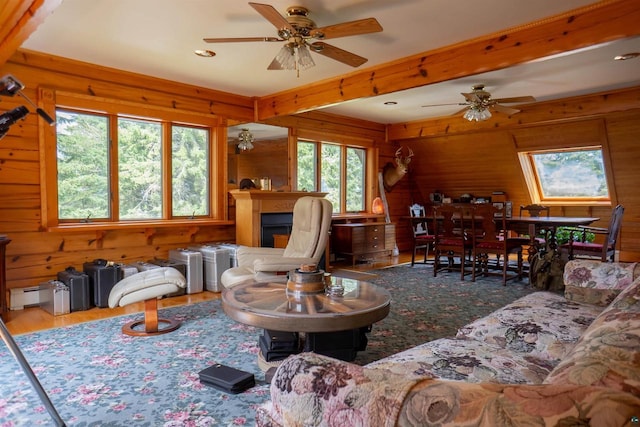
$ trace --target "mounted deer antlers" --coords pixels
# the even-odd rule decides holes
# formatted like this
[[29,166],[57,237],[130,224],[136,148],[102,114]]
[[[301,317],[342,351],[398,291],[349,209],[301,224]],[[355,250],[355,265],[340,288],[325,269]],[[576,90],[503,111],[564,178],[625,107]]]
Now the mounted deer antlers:
[[408,147],[408,156],[402,157],[403,147],[400,147],[395,154],[395,158],[396,166],[389,162],[383,167],[383,183],[386,191],[391,191],[392,187],[408,172],[408,166],[414,154],[412,150]]

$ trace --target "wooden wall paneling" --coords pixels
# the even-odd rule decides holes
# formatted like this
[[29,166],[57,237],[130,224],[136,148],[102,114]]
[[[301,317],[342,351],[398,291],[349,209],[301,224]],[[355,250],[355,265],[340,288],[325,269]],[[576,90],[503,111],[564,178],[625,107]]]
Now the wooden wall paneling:
[[638,189],[640,178],[637,165],[640,164],[640,113],[619,113],[607,117],[606,124],[617,195],[617,202],[625,206],[625,213],[623,217],[621,232],[621,249],[623,253],[628,252],[627,259],[640,260],[640,214],[640,193]]
[[[227,116],[240,120],[253,121],[253,100],[249,97],[173,82],[158,78],[107,68],[59,57],[23,50],[19,50],[5,67],[29,87],[36,88],[26,82],[32,80],[38,80],[58,89],[88,95],[176,109]],[[47,80],[42,80],[42,73],[48,73]]]
[[253,144],[255,148],[249,151],[230,155],[234,156],[237,163],[237,184],[244,178],[250,179],[268,177],[272,180],[272,190],[287,188],[289,182],[288,169],[289,154],[288,151],[288,138],[265,141],[255,141]]

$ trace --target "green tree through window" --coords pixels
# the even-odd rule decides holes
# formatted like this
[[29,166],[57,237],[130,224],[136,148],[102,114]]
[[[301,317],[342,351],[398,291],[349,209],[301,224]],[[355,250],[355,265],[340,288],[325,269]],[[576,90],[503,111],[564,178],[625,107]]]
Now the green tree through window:
[[608,189],[601,150],[585,150],[581,151],[567,151],[532,154],[544,198],[555,198],[559,197],[566,198],[576,197],[580,198],[585,197],[591,198],[608,197]]
[[366,210],[365,203],[366,165],[367,149],[334,143],[303,141],[298,141],[297,152],[297,189],[303,191],[313,191],[328,192],[326,198],[331,201],[334,207],[334,212],[362,212]]
[[[204,126],[180,125],[161,120],[124,117],[107,113],[92,113],[60,108],[56,110],[57,125],[56,156],[58,199],[58,220],[66,222],[81,222],[129,220],[155,220],[182,217],[209,216],[211,211],[210,128]],[[110,122],[117,126],[116,132],[111,132]],[[169,214],[164,207],[170,204],[173,208]],[[114,212],[114,202],[119,209]],[[165,154],[172,158],[163,159]]]
[[109,196],[110,192],[109,169],[109,154],[108,121],[106,117],[89,114],[83,114],[57,110],[57,139],[58,215],[60,219],[104,219],[110,216]]

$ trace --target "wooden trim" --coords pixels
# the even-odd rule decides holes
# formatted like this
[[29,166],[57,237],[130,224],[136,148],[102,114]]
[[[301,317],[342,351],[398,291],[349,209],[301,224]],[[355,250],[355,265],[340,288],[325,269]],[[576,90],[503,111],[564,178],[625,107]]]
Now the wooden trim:
[[509,67],[562,52],[594,45],[640,34],[640,9],[637,5],[637,0],[610,0],[603,1],[521,26],[511,28],[471,40],[416,55],[313,84],[262,97],[257,100],[257,115],[260,120],[293,114],[355,99],[371,97]]
[[0,66],[4,65],[11,56],[18,48],[36,29],[62,2],[62,0],[10,0],[2,6],[0,13]]

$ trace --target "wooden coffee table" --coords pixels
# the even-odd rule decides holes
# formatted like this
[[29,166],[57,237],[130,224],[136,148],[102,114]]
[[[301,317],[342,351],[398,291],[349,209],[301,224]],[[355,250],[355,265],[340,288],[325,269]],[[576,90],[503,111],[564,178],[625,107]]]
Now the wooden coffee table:
[[324,292],[308,293],[287,291],[286,283],[262,282],[246,282],[222,291],[222,306],[225,313],[234,320],[244,324],[271,330],[306,333],[344,331],[368,326],[385,318],[390,311],[390,295],[387,290],[367,282],[347,278],[331,277],[332,285],[342,285],[345,293],[340,297],[327,296]]

